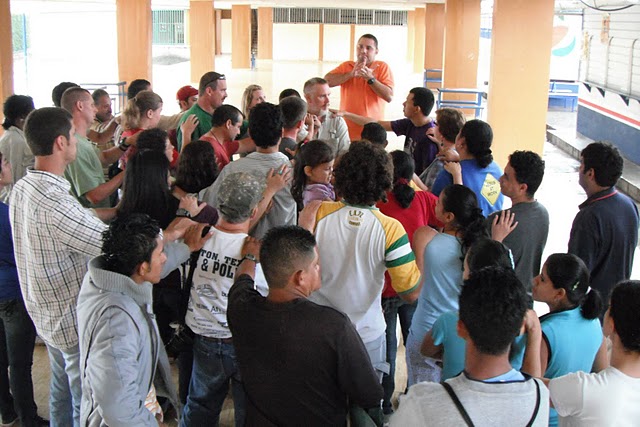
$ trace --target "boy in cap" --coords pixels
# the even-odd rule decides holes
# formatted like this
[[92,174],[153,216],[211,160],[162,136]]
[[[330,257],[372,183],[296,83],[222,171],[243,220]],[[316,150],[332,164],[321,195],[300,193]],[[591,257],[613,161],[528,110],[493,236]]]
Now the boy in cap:
[[190,85],[188,85],[180,88],[177,92],[176,98],[178,102],[181,112],[187,111],[197,102],[198,98],[198,90]]

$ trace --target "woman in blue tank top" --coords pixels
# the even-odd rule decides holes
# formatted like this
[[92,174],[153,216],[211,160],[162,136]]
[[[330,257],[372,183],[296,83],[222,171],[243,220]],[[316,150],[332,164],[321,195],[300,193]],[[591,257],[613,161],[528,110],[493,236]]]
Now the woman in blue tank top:
[[476,196],[473,191],[463,185],[452,185],[443,189],[435,209],[436,218],[445,225],[441,233],[429,227],[422,227],[415,232],[413,244],[417,264],[421,271],[423,281],[417,307],[413,317],[406,348],[406,354],[408,373],[408,384],[412,385],[421,381],[440,381],[440,368],[435,365],[433,359],[420,355],[420,347],[425,335],[432,327],[437,318],[443,313],[458,310],[458,299],[462,284],[463,259],[468,249],[479,237],[488,237],[487,231],[484,225],[484,217],[478,205]]
[[[540,318],[543,339],[541,345],[541,363],[545,378],[551,379],[579,371],[590,372],[594,370],[598,371],[608,366],[606,345],[603,339],[602,329],[598,318],[604,305],[598,291],[589,287],[589,272],[583,261],[574,255],[557,253],[549,256],[543,267],[540,275],[534,278],[533,296],[536,301],[547,303],[550,312]],[[556,410],[550,408],[550,426],[556,426],[558,422]]]

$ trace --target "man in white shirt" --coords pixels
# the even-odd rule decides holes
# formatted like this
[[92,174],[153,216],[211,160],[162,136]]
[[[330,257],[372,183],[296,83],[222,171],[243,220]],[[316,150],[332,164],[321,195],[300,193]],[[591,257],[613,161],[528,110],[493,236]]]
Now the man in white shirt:
[[329,111],[330,102],[329,98],[331,91],[328,83],[324,78],[315,77],[305,82],[304,87],[304,96],[307,102],[309,114],[317,116],[320,123],[314,135],[309,135],[308,139],[320,139],[331,144],[337,155],[341,155],[349,149],[350,141],[347,125],[343,117],[333,116]]

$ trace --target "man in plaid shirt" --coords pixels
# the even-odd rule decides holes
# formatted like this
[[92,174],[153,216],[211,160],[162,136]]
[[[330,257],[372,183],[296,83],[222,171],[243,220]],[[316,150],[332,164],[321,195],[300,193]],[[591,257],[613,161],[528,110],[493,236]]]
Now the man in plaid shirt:
[[[10,214],[18,273],[25,304],[39,334],[47,345],[51,368],[50,399],[50,417],[52,426],[79,426],[81,389],[76,304],[82,281],[87,271],[87,261],[101,254],[102,234],[107,227],[102,221],[113,218],[116,209],[84,209],[70,193],[70,184],[63,176],[66,166],[75,159],[77,142],[71,114],[60,108],[42,108],[29,114],[24,130],[27,142],[35,157],[35,167],[27,171],[27,175],[17,183],[12,192],[10,202]],[[169,272],[188,259],[190,252],[201,248],[203,241],[200,235],[202,228],[193,228],[185,238],[186,244],[166,245],[168,259],[162,274]],[[166,241],[178,238],[184,234],[184,223],[165,232]]]

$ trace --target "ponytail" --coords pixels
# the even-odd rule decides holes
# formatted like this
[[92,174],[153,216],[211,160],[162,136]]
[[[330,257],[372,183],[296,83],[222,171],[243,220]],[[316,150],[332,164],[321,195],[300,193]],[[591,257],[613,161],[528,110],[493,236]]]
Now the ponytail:
[[462,185],[454,184],[444,188],[441,194],[444,212],[449,212],[454,214],[454,221],[457,228],[457,236],[461,242],[462,260],[463,260],[469,248],[479,239],[484,237],[488,238],[489,234],[485,224],[485,218],[481,210],[478,206],[477,198],[474,192],[467,187]]
[[136,96],[128,101],[122,114],[123,122],[123,127],[126,129],[134,129],[140,127],[141,116],[150,110],[154,111],[161,107],[163,102],[161,97],[155,93],[149,90],[144,90],[139,92]]
[[469,222],[459,231],[462,231],[462,257],[463,261],[470,247],[478,240],[489,237],[485,222],[485,218],[480,208],[474,208],[469,216]]
[[390,153],[393,162],[394,170],[394,184],[391,191],[402,208],[407,209],[411,204],[415,196],[415,190],[408,185],[414,174],[415,167],[414,162],[410,155],[403,151],[397,150]]
[[588,269],[582,260],[578,257],[572,254],[560,253],[549,255],[545,264],[547,269],[547,274],[555,289],[564,289],[565,291],[567,300],[572,307],[580,306],[582,316],[587,319],[591,320],[599,317],[603,309],[604,304],[599,292],[590,288],[590,274]]
[[485,168],[493,161],[493,157],[491,148],[493,137],[493,133],[490,125],[483,121],[475,119],[465,123],[460,132],[460,136],[465,139],[465,143],[468,151],[474,158],[480,168]]
[[600,294],[597,290],[590,288],[587,293],[582,299],[580,306],[581,308],[581,313],[584,318],[589,320],[598,318],[601,314],[603,309],[603,302],[602,298]]
[[140,121],[140,111],[136,103],[135,97],[128,100],[126,105],[122,113],[122,124],[124,129],[134,129],[139,127]]
[[403,178],[395,181],[392,192],[398,202],[403,209],[407,209],[411,204],[415,196],[415,190],[409,186],[409,181]]

